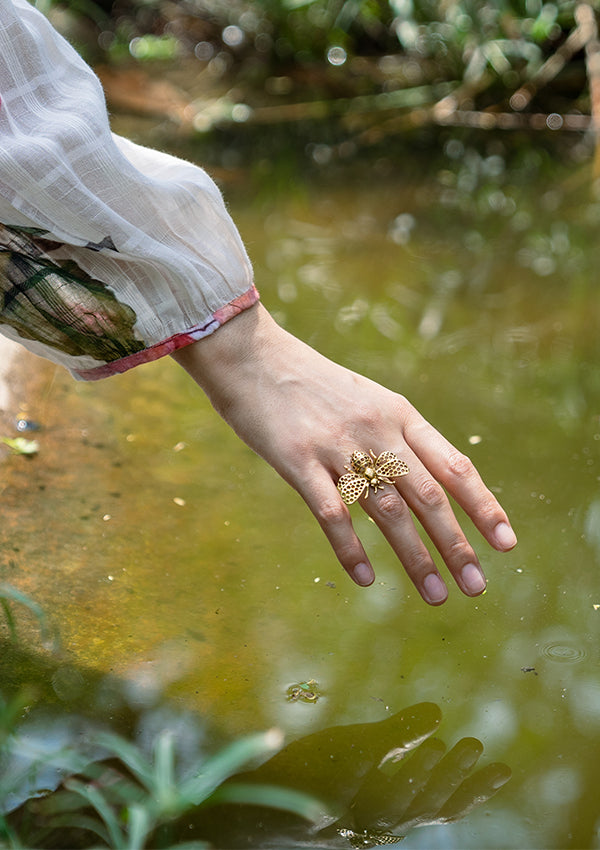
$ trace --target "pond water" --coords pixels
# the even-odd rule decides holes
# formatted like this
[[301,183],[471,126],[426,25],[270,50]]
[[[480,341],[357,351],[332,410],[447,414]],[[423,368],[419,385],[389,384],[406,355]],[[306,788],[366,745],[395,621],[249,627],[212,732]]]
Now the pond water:
[[[20,399],[28,416],[40,422],[40,452],[34,459],[12,456],[3,463],[3,579],[38,601],[60,632],[61,650],[39,654],[35,676],[48,702],[89,711],[96,681],[123,681],[136,711],[166,703],[208,721],[215,742],[278,726],[292,745],[267,775],[336,799],[347,811],[337,825],[350,831],[311,835],[248,815],[244,828],[248,843],[233,844],[232,823],[212,826],[218,846],[349,846],[364,829],[363,847],[383,842],[375,832],[395,833],[411,848],[600,848],[600,805],[597,788],[600,747],[600,461],[600,408],[597,201],[589,184],[588,167],[533,182],[503,175],[501,157],[466,152],[425,178],[395,174],[388,161],[375,163],[369,179],[312,177],[284,193],[252,192],[237,185],[225,186],[231,210],[250,251],[264,303],[285,326],[325,354],[405,394],[427,418],[473,460],[512,518],[520,545],[501,556],[470,530],[489,582],[485,596],[468,600],[455,588],[442,608],[426,607],[367,516],[353,509],[354,520],[377,571],[376,583],[366,590],[351,585],[302,501],[221,422],[187,376],[169,358],[95,385],[73,382],[65,373],[40,361],[33,386]],[[39,646],[35,620],[24,612],[15,614],[22,640],[35,656]],[[31,667],[7,653],[3,664],[5,681],[27,681]],[[97,711],[124,729],[124,711],[112,704]],[[289,699],[288,688],[310,685],[314,699]]]

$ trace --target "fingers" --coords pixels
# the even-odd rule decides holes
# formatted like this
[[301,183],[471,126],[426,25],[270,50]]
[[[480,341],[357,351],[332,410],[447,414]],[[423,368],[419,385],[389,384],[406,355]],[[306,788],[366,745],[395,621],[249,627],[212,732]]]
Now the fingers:
[[[396,489],[389,488],[375,497],[365,509],[373,517],[407,569],[417,587],[428,601],[437,604],[444,601],[440,585],[441,579],[429,554],[423,544],[414,565],[407,566],[403,558],[409,545],[417,546],[420,539],[410,517],[408,506],[413,511],[439,552],[459,587],[467,596],[477,596],[485,590],[486,580],[475,552],[461,528],[443,489],[415,455],[406,458],[411,470],[411,474],[397,481]],[[432,595],[437,592],[438,596],[432,600]]]
[[[381,490],[359,498],[360,505],[379,527],[423,599],[430,605],[441,605],[448,597],[448,588],[415,525],[413,515],[417,518],[432,541],[461,591],[470,598],[480,595],[486,589],[486,579],[477,556],[459,524],[446,494],[446,489],[464,509],[488,541],[498,550],[508,550],[516,544],[516,538],[505,513],[493,495],[486,487],[471,461],[458,451],[410,406],[404,423],[405,449],[396,453],[410,467],[410,473],[397,479],[395,486],[387,485]],[[374,581],[375,574],[363,547],[352,526],[350,514],[341,499],[331,475],[322,465],[318,465],[298,488],[319,522],[343,567],[358,585],[367,586]]]
[[496,499],[483,482],[471,460],[459,451],[422,417],[412,406],[404,424],[404,437],[412,450],[431,474],[450,494],[460,504],[483,535],[494,548],[501,551],[508,551],[516,545],[517,540],[506,514]]
[[[448,589],[414,523],[407,501],[436,546],[459,587],[467,596],[477,596],[485,590],[486,581],[475,553],[461,530],[442,488],[434,482],[416,458],[411,458],[411,473],[414,477],[410,488],[406,487],[406,501],[392,485],[359,501],[362,507],[378,526],[388,541],[422,598],[430,605],[441,605],[448,597]],[[316,472],[307,479],[311,484],[297,487],[321,526],[341,564],[353,581],[360,586],[367,586],[373,583],[375,574],[366,552],[353,527],[349,510],[343,502],[332,479],[321,468],[321,478]],[[410,476],[401,479],[405,483]]]
[[448,590],[428,550],[419,535],[406,502],[394,487],[386,487],[383,492],[371,493],[366,499],[360,498],[361,506],[370,517],[375,521],[404,567],[408,575],[425,601],[432,605],[442,604],[448,596]]
[[335,485],[329,476],[324,476],[319,479],[315,476],[311,479],[312,485],[310,489],[298,487],[299,491],[318,521],[333,548],[340,563],[354,582],[360,586],[369,586],[375,580],[375,573],[363,547],[353,528],[348,508],[342,501]]

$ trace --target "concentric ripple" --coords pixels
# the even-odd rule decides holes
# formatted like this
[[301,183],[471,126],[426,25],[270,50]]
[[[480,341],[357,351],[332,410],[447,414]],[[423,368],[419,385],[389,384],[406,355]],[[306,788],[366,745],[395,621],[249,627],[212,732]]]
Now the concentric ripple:
[[545,657],[553,661],[564,663],[578,663],[584,660],[587,655],[585,649],[571,645],[558,642],[551,642],[544,646],[541,651]]

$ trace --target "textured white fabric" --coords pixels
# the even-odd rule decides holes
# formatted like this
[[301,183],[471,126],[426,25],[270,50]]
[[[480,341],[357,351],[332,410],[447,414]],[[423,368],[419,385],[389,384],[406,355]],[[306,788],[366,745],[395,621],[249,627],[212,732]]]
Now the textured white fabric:
[[[44,257],[60,265],[74,264],[92,279],[105,285],[119,302],[135,313],[133,332],[146,354],[112,361],[84,352],[75,355],[48,345],[45,339],[26,339],[38,332],[17,330],[0,315],[0,331],[85,378],[100,377],[168,352],[163,343],[176,337],[171,349],[215,330],[227,317],[256,301],[249,258],[215,184],[202,169],[168,155],[136,145],[111,133],[101,85],[93,72],[41,14],[25,0],[0,0],[0,222],[10,229],[34,228],[42,232]],[[5,265],[19,240],[4,248]]]

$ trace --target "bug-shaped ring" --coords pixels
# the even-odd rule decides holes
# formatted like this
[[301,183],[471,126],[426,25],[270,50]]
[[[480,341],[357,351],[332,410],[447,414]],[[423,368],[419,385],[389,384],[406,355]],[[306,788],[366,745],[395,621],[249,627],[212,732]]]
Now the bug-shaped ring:
[[340,477],[337,487],[345,504],[352,505],[365,491],[365,498],[368,497],[370,486],[375,491],[382,489],[384,484],[394,484],[394,479],[409,473],[409,466],[390,451],[384,451],[377,457],[371,449],[368,454],[362,451],[354,451],[351,457],[350,466],[345,466],[348,472]]

